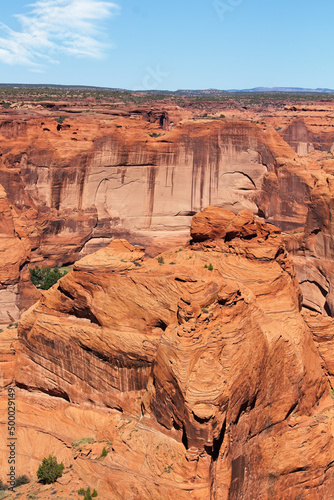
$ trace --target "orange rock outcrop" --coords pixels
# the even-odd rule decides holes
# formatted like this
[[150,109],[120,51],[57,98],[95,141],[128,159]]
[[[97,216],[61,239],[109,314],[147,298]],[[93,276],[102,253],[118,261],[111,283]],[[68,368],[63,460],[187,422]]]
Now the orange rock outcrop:
[[[299,498],[307,494],[310,499],[329,498],[333,490],[334,414],[331,392],[333,356],[331,318],[324,323],[316,312],[301,314],[301,293],[293,264],[279,230],[245,210],[236,215],[226,210],[209,207],[193,217],[190,242],[186,246],[167,251],[154,259],[146,257],[142,248],[117,239],[107,247],[78,261],[72,271],[47,292],[20,320],[17,340],[13,331],[1,339],[2,370],[6,370],[3,386],[13,383],[17,386],[18,473],[33,476],[42,458],[51,452],[64,461],[65,474],[55,486],[60,498],[71,498],[80,486],[95,487],[103,498],[234,499]],[[21,491],[36,491],[40,498],[52,498],[50,486],[42,487],[34,483]],[[1,398],[1,423],[6,421],[6,393],[4,389]],[[6,440],[6,426],[1,425],[2,438]],[[107,457],[101,457],[104,446],[107,451]],[[7,345],[12,335],[12,351]]]
[[[0,165],[1,183],[14,213],[16,232],[27,241],[30,250],[23,264],[17,257],[16,267],[21,266],[21,277],[0,282],[7,295],[7,311],[0,321],[5,324],[18,319],[19,313],[34,302],[36,295],[29,287],[28,267],[71,264],[79,258],[107,245],[113,238],[125,238],[132,243],[145,245],[148,253],[155,255],[166,248],[186,242],[192,215],[207,205],[214,205],[236,213],[246,208],[289,233],[300,233],[299,237],[293,236],[288,244],[293,255],[303,292],[305,305],[326,314],[332,310],[332,257],[328,257],[325,272],[321,270],[323,252],[327,255],[330,238],[327,207],[333,193],[327,191],[325,176],[333,181],[334,162],[332,153],[334,141],[332,121],[333,107],[331,101],[296,104],[281,102],[244,106],[237,102],[211,102],[181,107],[164,103],[153,106],[123,106],[104,103],[90,107],[90,102],[73,103],[65,100],[57,102],[48,101],[17,103],[0,115]],[[314,217],[318,218],[318,229],[313,229]],[[305,274],[306,265],[312,268],[309,275]],[[316,238],[316,251],[311,247]],[[7,220],[5,211],[0,218]]]

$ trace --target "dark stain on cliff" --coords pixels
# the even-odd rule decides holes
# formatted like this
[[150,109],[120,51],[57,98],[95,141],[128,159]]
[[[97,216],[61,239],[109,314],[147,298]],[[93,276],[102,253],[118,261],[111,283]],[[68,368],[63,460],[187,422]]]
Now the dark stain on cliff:
[[210,162],[210,174],[209,197],[209,206],[212,202],[212,194],[214,191],[216,195],[218,194],[219,180],[219,169],[221,158],[221,151],[219,145],[219,131],[217,135],[211,143],[211,152],[209,160]]
[[79,188],[78,199],[78,210],[82,210],[83,193],[86,177],[86,175],[87,155],[86,155],[82,158],[77,175],[77,183]]
[[212,137],[208,136],[207,138],[197,138],[196,141],[192,141],[191,145],[193,152],[192,184],[191,189],[191,210],[200,210],[207,203],[204,197],[205,195],[205,186],[208,168],[209,166],[209,175],[210,179],[209,192],[211,189],[211,165],[217,163],[216,148],[212,141]]
[[51,180],[51,207],[59,211],[61,203],[61,196],[64,183],[65,183],[66,177],[68,173],[67,169],[57,169],[52,169]]
[[121,184],[123,185],[125,181],[126,173],[126,169],[127,171],[126,167],[123,167],[121,170]]
[[231,485],[229,495],[229,500],[237,500],[240,496],[242,488],[244,483],[245,471],[245,455],[241,455],[232,461],[232,470]]
[[27,126],[27,122],[11,121],[4,121],[0,123],[0,133],[5,137],[8,139],[16,138],[20,136],[26,135]]
[[309,130],[306,125],[302,119],[297,119],[290,124],[281,134],[283,138],[296,152],[300,152],[299,149],[300,143],[304,143],[306,145],[306,149],[307,153],[312,149],[312,145],[316,150],[326,151],[330,149],[333,143],[333,132],[324,132],[316,134]]
[[148,167],[147,172],[147,183],[148,189],[147,187],[148,197],[148,228],[150,228],[152,220],[152,216],[154,208],[155,187],[156,177],[156,168],[157,167],[153,166],[152,167]]

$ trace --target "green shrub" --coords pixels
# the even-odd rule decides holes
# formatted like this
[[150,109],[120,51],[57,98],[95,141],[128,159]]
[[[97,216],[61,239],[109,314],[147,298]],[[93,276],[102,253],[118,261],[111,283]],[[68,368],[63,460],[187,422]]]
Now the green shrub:
[[161,136],[162,134],[154,132],[152,133],[150,133],[149,136],[153,138],[156,138]]
[[64,467],[63,463],[58,464],[56,457],[49,455],[49,458],[44,458],[42,462],[37,471],[37,476],[40,482],[44,484],[50,484],[56,481],[62,474]]
[[106,457],[108,453],[105,447],[104,446],[101,454],[101,458],[105,458]]
[[213,266],[211,262],[208,267],[208,270],[212,271],[213,270]]
[[52,286],[61,278],[67,274],[69,270],[60,271],[59,267],[49,268],[40,269],[37,265],[34,269],[29,269],[30,273],[31,281],[36,287],[40,289],[47,290]]
[[91,500],[96,497],[98,496],[97,491],[94,489],[92,493],[89,486],[86,491],[84,488],[81,488],[78,490],[78,494],[82,496],[84,496],[84,499],[82,500]]
[[157,260],[160,265],[162,265],[166,262],[164,262],[164,258],[162,256],[158,256],[160,257],[157,257]]
[[67,117],[68,119],[68,116],[61,116],[57,118],[55,118],[55,120],[58,124],[62,125],[62,124]]
[[22,485],[27,484],[31,481],[29,479],[26,475],[23,475],[19,476],[16,480],[16,487],[18,487]]
[[8,485],[2,482],[2,480],[0,480],[0,490],[6,490],[8,489]]
[[72,442],[71,444],[75,447],[79,447],[86,443],[91,444],[94,442],[94,439],[89,437],[87,438],[82,438],[78,440]]

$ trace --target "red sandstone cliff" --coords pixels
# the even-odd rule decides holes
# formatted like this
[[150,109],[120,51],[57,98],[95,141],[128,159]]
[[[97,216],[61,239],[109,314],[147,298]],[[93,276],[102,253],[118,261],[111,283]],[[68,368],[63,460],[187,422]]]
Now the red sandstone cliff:
[[[277,156],[292,157],[294,152],[273,129],[264,134],[261,127],[246,121],[227,120],[211,121],[183,120],[171,130],[164,131],[148,121],[133,119],[129,116],[114,116],[110,111],[110,116],[88,117],[82,115],[65,119],[61,126],[52,116],[8,118],[0,123],[0,181],[15,212],[16,225],[21,228],[31,248],[28,261],[30,267],[36,265],[48,266],[72,263],[80,256],[93,251],[117,237],[125,237],[134,243],[143,243],[147,246],[159,245],[161,241],[185,241],[188,234],[191,216],[206,205],[213,204],[237,211],[245,207],[258,214],[265,177],[269,172],[274,173]],[[11,309],[21,308],[17,300],[11,303]]]
[[[103,498],[149,499],[153,498],[234,499],[297,498],[306,494],[313,499],[330,498],[333,489],[334,413],[329,391],[333,374],[333,321],[311,312],[301,316],[301,293],[291,259],[286,251],[282,236],[276,227],[264,223],[246,210],[236,215],[226,210],[209,207],[195,216],[191,227],[192,241],[184,247],[166,251],[157,259],[146,258],[142,249],[120,240],[77,262],[72,271],[42,297],[20,320],[17,340],[11,330],[1,337],[1,369],[5,371],[4,386],[15,380],[19,413],[17,422],[19,474],[34,475],[41,459],[51,452],[64,461],[66,473],[55,487],[62,498],[69,498],[69,491],[84,486],[95,487]],[[23,486],[39,492],[39,498],[51,498],[51,487]],[[2,392],[1,423],[6,421],[6,392]],[[101,459],[102,448],[108,449],[108,457]],[[0,428],[5,441],[6,429],[3,424]],[[90,437],[91,442],[77,440]]]
[[[217,205],[235,212],[245,208],[275,224],[290,235],[288,245],[293,256],[304,297],[304,305],[325,314],[332,314],[333,275],[330,245],[332,232],[330,220],[332,197],[330,184],[333,180],[334,162],[331,152],[333,137],[331,119],[333,108],[331,102],[292,106],[287,103],[265,108],[231,106],[224,110],[225,118],[220,118],[218,104],[210,105],[213,119],[200,117],[195,110],[163,107],[159,110],[120,108],[107,105],[96,108],[92,114],[88,106],[72,107],[66,101],[58,103],[43,102],[4,112],[0,124],[0,179],[13,212],[17,235],[25,238],[28,254],[23,260],[17,257],[16,267],[21,267],[21,277],[1,282],[5,306],[0,322],[5,323],[19,319],[19,312],[34,302],[36,294],[28,290],[28,268],[36,265],[49,266],[67,264],[105,245],[114,238],[124,237],[134,244],[144,244],[150,254],[187,239],[191,216],[206,205]],[[58,116],[62,113],[68,113],[61,124]],[[3,211],[2,219],[7,220],[8,214]]]

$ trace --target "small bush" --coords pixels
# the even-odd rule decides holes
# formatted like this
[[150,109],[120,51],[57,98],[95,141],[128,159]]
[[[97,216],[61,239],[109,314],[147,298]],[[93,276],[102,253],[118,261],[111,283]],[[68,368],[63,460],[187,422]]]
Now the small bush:
[[37,288],[44,290],[48,290],[52,286],[61,278],[66,275],[70,271],[66,270],[62,271],[57,267],[51,268],[46,268],[42,269],[37,266],[35,268],[29,269],[30,273],[31,281]]
[[86,443],[91,444],[94,442],[94,439],[89,437],[87,438],[82,438],[78,440],[72,442],[71,444],[75,447],[79,447]]
[[208,267],[208,270],[212,271],[213,270],[213,266],[211,262]]
[[23,475],[19,476],[16,480],[16,487],[18,487],[22,485],[27,484],[31,481],[29,479],[26,475]]
[[152,133],[150,133],[149,136],[153,138],[157,138],[161,136],[162,134],[154,132]]
[[37,476],[40,482],[44,484],[50,484],[56,481],[62,474],[64,467],[63,463],[58,464],[56,457],[49,455],[49,458],[44,458],[42,462],[37,471]]
[[135,261],[133,262],[136,267],[141,267],[141,264],[139,262]]
[[101,458],[105,458],[106,457],[108,453],[105,447],[104,446],[101,454]]
[[160,255],[157,259],[158,263],[161,265],[162,265],[166,262],[164,262],[164,258],[161,256]]
[[91,500],[96,497],[98,496],[97,491],[94,489],[92,493],[89,486],[86,491],[84,488],[81,488],[78,490],[78,494],[82,496],[84,496],[84,499],[82,500]]
[[171,464],[169,465],[164,468],[164,472],[169,473],[170,473],[173,468],[173,464]]
[[206,314],[210,311],[206,308],[202,308],[202,312]]
[[334,390],[332,387],[329,391],[329,393],[332,399],[334,399]]
[[2,490],[6,490],[8,489],[8,485],[2,482],[2,480],[0,480],[0,491]]
[[55,118],[55,120],[58,124],[62,125],[65,119],[69,117],[67,116],[61,116],[57,118]]

